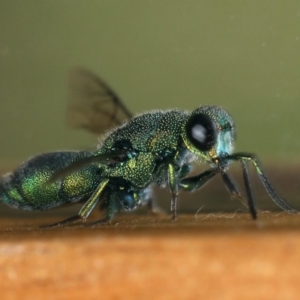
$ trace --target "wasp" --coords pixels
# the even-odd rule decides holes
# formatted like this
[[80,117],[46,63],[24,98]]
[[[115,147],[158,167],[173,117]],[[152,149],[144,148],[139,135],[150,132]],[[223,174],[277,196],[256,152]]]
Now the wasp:
[[[100,200],[106,211],[104,218],[91,224],[104,224],[110,222],[116,212],[122,209],[128,211],[144,205],[152,206],[151,188],[154,184],[170,189],[172,220],[176,220],[179,191],[196,191],[216,175],[220,174],[227,189],[232,196],[241,197],[240,193],[227,172],[230,164],[235,161],[241,163],[247,203],[252,218],[256,219],[257,215],[249,177],[248,164],[252,163],[260,179],[271,199],[282,209],[290,213],[297,213],[297,210],[288,205],[276,192],[267,178],[256,156],[250,153],[233,153],[235,137],[235,128],[233,119],[222,107],[208,105],[200,106],[191,112],[174,109],[164,111],[156,110],[144,113],[133,117],[116,93],[103,81],[92,73],[83,69],[76,69],[72,74],[70,83],[69,120],[72,125],[99,134],[108,129],[95,151],[59,151],[37,155],[21,164],[17,170],[3,176],[0,182],[0,198],[3,203],[22,210],[45,210],[66,204],[85,201],[77,215],[52,225],[57,226],[86,220]],[[194,176],[189,176],[194,161],[203,161],[209,165],[209,169]]]

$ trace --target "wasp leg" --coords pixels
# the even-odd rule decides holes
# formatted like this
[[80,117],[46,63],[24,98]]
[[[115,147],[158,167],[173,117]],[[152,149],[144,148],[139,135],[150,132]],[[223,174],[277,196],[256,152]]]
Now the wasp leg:
[[[249,179],[248,170],[246,162],[251,160],[261,181],[270,197],[273,201],[276,204],[285,211],[291,213],[296,214],[300,213],[295,209],[293,208],[285,202],[285,200],[280,197],[276,192],[273,187],[264,173],[262,168],[256,156],[252,154],[246,153],[236,153],[226,157],[226,160],[231,161],[229,160],[236,161],[240,161],[242,165],[244,177],[244,180],[246,188],[247,196],[251,199],[252,195]],[[251,200],[247,200],[250,201],[251,203]]]
[[244,182],[247,196],[248,205],[250,213],[253,219],[255,219],[257,218],[257,214],[255,206],[255,204],[251,188],[249,175],[247,163],[243,160],[241,162],[242,165]]
[[[145,197],[143,201],[145,203],[147,203],[147,208],[149,211],[150,212],[154,214],[158,214],[162,215],[166,214],[164,210],[160,209],[156,204],[152,197]],[[187,165],[183,165],[180,169],[177,176],[179,179],[183,178],[187,175],[188,175],[191,169],[191,166],[186,164]],[[173,212],[172,208],[176,207],[176,203],[174,207],[174,205],[171,206],[171,209]],[[177,217],[174,218],[174,214],[172,218],[175,221]],[[178,190],[177,192],[177,198],[178,196]],[[170,165],[169,167],[169,172],[170,170]],[[172,191],[170,187],[171,192],[172,194]],[[169,177],[170,179],[170,174]],[[177,216],[177,211],[176,214]],[[178,186],[178,183],[177,184]],[[176,211],[176,208],[175,209]]]
[[78,215],[71,217],[60,222],[55,223],[50,225],[43,226],[40,228],[50,228],[57,227],[79,221],[85,222],[87,218],[90,214],[99,200],[102,193],[107,185],[110,179],[106,179],[100,183],[95,191],[89,199],[83,206],[79,212]]
[[180,188],[185,191],[189,191],[191,192],[201,188],[204,184],[218,173],[218,170],[216,169],[210,169],[204,172],[192,177],[185,178],[180,180],[179,185]]
[[104,218],[94,222],[89,223],[84,226],[88,226],[87,227],[98,225],[96,226],[106,225],[111,223],[111,218],[108,218],[106,217]]
[[222,171],[221,175],[224,183],[230,194],[234,197],[242,198],[240,193],[231,179],[228,175],[227,173],[223,172]]
[[178,195],[178,178],[175,169],[174,165],[170,164],[168,166],[168,183],[171,194],[171,207],[172,217],[172,221],[176,221],[177,219],[177,213]]
[[86,226],[90,226],[99,225],[99,226],[108,224],[109,223],[110,223],[114,215],[117,210],[116,201],[115,197],[111,197],[107,200],[109,201],[108,204],[106,213],[106,217],[97,221],[86,224]]
[[255,207],[254,200],[250,186],[249,176],[247,167],[245,164],[245,169],[243,165],[243,174],[244,180],[247,196],[247,201],[243,198],[241,194],[235,186],[228,174],[224,172],[221,173],[224,183],[229,192],[233,197],[237,198],[248,208],[253,219],[257,219],[257,213]]
[[43,225],[38,227],[42,229],[47,228],[51,228],[58,227],[69,224],[74,223],[78,221],[83,221],[82,217],[78,215],[76,215],[56,223],[48,225]]
[[109,179],[106,179],[99,184],[95,191],[89,199],[83,206],[79,212],[79,216],[80,216],[85,219],[88,217],[96,205],[99,200],[101,195],[103,192],[109,181]]

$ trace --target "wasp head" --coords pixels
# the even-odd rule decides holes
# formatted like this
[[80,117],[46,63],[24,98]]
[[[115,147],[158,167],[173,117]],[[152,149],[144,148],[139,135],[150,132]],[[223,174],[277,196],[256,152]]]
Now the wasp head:
[[189,116],[184,125],[182,137],[185,145],[189,150],[206,161],[211,164],[220,166],[220,161],[224,161],[223,158],[233,153],[233,146],[235,134],[234,123],[230,115],[226,111],[219,107],[215,106],[203,106],[194,110]]

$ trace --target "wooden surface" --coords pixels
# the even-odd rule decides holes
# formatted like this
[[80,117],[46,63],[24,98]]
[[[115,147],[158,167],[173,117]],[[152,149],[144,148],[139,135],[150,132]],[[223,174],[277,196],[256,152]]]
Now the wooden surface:
[[58,221],[52,217],[28,219],[24,218],[2,218],[0,225],[0,283],[1,299],[300,299],[300,216],[284,214],[261,213],[257,221],[251,220],[247,214],[211,214],[181,215],[177,223],[170,222],[169,216],[120,215],[114,219],[113,224],[95,228],[80,226],[51,229],[38,229],[38,225]]

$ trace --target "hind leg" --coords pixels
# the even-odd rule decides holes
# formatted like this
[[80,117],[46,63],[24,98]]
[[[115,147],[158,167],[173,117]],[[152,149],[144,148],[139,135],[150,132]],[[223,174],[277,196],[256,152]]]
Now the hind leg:
[[38,227],[42,229],[45,228],[52,228],[59,227],[70,224],[80,222],[85,222],[85,218],[81,217],[80,215],[76,215],[66,219],[59,222],[53,223],[55,224],[45,225],[40,226]]
[[106,216],[102,219],[86,224],[86,226],[96,226],[94,225],[100,226],[105,225],[111,223],[112,218],[114,217],[115,213],[118,209],[117,208],[116,202],[117,202],[115,197],[109,197],[108,201],[107,199],[106,212]]
[[78,214],[78,215],[68,218],[60,222],[55,223],[50,225],[43,226],[40,228],[48,228],[59,227],[67,224],[71,224],[76,222],[79,221],[85,222],[87,218],[90,214],[98,202],[103,192],[109,181],[109,179],[105,179],[107,180],[104,180],[99,184],[97,188],[91,196],[85,203],[82,207]]

